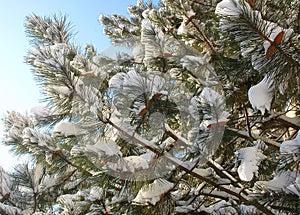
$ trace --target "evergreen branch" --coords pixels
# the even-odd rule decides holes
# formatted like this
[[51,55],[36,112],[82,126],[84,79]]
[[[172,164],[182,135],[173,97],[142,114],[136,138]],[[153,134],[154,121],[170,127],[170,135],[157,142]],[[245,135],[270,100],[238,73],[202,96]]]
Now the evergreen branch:
[[[246,196],[240,192],[237,192],[232,189],[226,187],[218,184],[217,182],[213,181],[213,180],[203,176],[198,173],[193,169],[194,167],[190,168],[186,166],[183,162],[174,157],[167,152],[163,153],[163,154],[168,161],[172,163],[178,168],[190,174],[190,175],[195,177],[206,182],[215,187],[219,188],[220,190],[225,192],[238,198],[238,199],[246,204],[253,205],[263,212],[268,215],[274,215],[274,213],[267,208],[257,202],[252,201]],[[152,144],[148,141],[134,135],[134,136],[129,133],[123,128],[117,125],[109,119],[107,119],[107,121],[110,125],[129,138],[133,141],[139,144],[155,153],[159,155],[161,155],[161,150],[159,150],[156,146]],[[171,135],[178,140],[180,140],[184,139],[180,137],[174,133]],[[188,142],[187,145],[189,145]]]

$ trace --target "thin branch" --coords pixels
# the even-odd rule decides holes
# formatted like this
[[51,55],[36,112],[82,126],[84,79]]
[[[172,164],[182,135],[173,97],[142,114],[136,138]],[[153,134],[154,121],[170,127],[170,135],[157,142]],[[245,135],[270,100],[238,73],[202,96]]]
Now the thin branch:
[[248,133],[248,132],[228,127],[226,127],[227,130],[233,132],[239,136],[246,139],[250,139],[261,140],[266,143],[270,145],[277,146],[275,147],[280,147],[281,144],[278,142],[271,139],[269,139],[265,137],[252,133],[251,134],[252,138]]
[[75,164],[70,161],[61,153],[60,153],[56,155],[68,164],[74,167],[80,171],[81,172],[87,175],[88,176],[93,176],[93,174],[86,170],[82,167]]
[[278,117],[277,116],[276,121],[277,121],[287,126],[294,128],[298,130],[300,129],[300,117],[297,117],[291,118],[283,115]]

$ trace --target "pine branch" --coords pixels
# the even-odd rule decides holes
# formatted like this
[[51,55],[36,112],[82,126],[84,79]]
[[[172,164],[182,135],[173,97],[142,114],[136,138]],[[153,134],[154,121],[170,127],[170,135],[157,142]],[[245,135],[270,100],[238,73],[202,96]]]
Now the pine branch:
[[[269,215],[273,215],[273,212],[272,212],[267,208],[260,204],[256,202],[251,201],[248,197],[241,193],[225,187],[225,186],[219,184],[211,179],[204,177],[198,173],[194,170],[194,167],[190,168],[186,166],[183,162],[174,157],[167,152],[163,153],[163,154],[168,161],[172,163],[178,168],[201,180],[206,182],[215,187],[219,188],[220,190],[225,192],[231,195],[236,197],[241,201],[245,203],[245,204],[254,205],[260,210],[266,214]],[[129,133],[123,128],[117,125],[109,119],[107,119],[107,122],[113,127],[123,134],[123,135],[146,148],[159,155],[162,155],[160,150],[155,146],[148,141],[145,140],[140,137],[136,137]],[[178,140],[182,140],[184,139],[180,137],[174,133],[171,135]],[[189,145],[188,142],[187,145]]]

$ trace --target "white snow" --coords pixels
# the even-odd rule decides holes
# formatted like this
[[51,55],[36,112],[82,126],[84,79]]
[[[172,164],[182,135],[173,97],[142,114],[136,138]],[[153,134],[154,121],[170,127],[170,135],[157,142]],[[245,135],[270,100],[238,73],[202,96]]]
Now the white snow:
[[180,26],[178,27],[177,32],[178,35],[183,35],[187,33],[188,32],[186,24],[187,19],[184,17],[183,21],[182,21]]
[[114,90],[118,90],[123,88],[123,82],[126,75],[126,73],[118,73],[112,77],[109,81],[109,88],[110,88]]
[[[147,66],[147,61],[158,57],[170,57],[174,51],[174,46],[177,41],[173,38],[168,36],[162,32],[161,28],[158,27],[152,22],[148,19],[143,19],[142,22],[141,43],[144,45],[145,49],[145,56],[144,61]],[[153,34],[148,34],[149,31],[153,32]]]
[[40,186],[41,190],[45,190],[56,185],[58,178],[57,179],[55,175],[48,175],[48,174],[44,176],[41,182]]
[[58,123],[54,126],[52,133],[53,136],[63,136],[67,137],[77,135],[83,134],[84,132],[84,130],[80,129],[77,125],[72,122],[67,122],[63,121]]
[[196,173],[197,173],[197,174],[202,176],[204,177],[208,177],[212,175],[213,174],[213,170],[210,168],[205,169],[201,168],[196,168],[192,171]]
[[1,195],[4,195],[11,192],[12,187],[13,183],[9,176],[9,175],[0,165],[0,191]]
[[97,186],[93,186],[90,191],[90,195],[88,197],[89,200],[92,201],[101,200],[103,196],[104,192],[102,188]]
[[173,188],[174,184],[164,179],[156,179],[153,183],[146,185],[143,186],[140,190],[137,195],[132,201],[137,204],[146,205],[150,204],[152,205],[156,205],[157,202],[160,201],[161,198],[163,194],[167,193],[169,191]]
[[39,192],[40,186],[39,187],[42,178],[44,174],[44,168],[41,163],[40,165],[39,162],[32,170],[32,177],[33,175],[32,183],[34,191],[34,192],[38,193]]
[[237,17],[241,14],[242,10],[240,4],[239,6],[238,0],[224,0],[217,4],[215,11],[216,14],[224,16],[237,16]]
[[[289,193],[294,190],[291,185],[295,184],[293,183],[300,185],[299,182],[300,180],[298,179],[299,175],[299,173],[287,171],[285,172],[281,172],[275,175],[275,176],[272,180],[266,181],[260,181],[256,182],[257,185],[269,190],[275,191],[276,192],[280,192],[285,191],[283,192]],[[298,173],[298,178],[297,176]]]
[[124,159],[127,163],[128,167],[130,171],[131,172],[135,172],[135,170],[145,169],[149,168],[148,162],[146,160],[139,156],[127,156],[129,157],[124,157]]
[[201,208],[202,210],[203,211],[209,214],[220,214],[233,215],[238,214],[237,210],[233,207],[231,205],[230,201],[220,200],[222,201],[218,201],[214,204],[210,205],[211,206]]
[[29,127],[25,127],[27,128],[24,128],[22,132],[23,136],[22,135],[23,141],[29,140],[32,143],[38,143],[39,141],[39,140],[35,135],[37,132],[33,129]]
[[147,150],[147,152],[143,154],[142,154],[139,156],[148,162],[151,162],[156,155],[155,153],[149,150]]
[[115,171],[122,172],[129,172],[134,173],[140,170],[147,169],[149,168],[148,162],[143,158],[140,156],[130,156],[122,158],[121,158],[115,162],[108,162],[108,167],[113,170]]
[[44,118],[50,115],[50,111],[47,107],[46,105],[39,105],[41,106],[36,106],[31,108],[30,110],[30,114],[35,117],[39,119],[40,118]]
[[298,152],[299,154],[300,150],[300,130],[299,130],[296,138],[291,140],[287,140],[281,143],[280,149],[280,153],[283,154],[287,153],[288,154],[296,153]]
[[224,97],[214,90],[210,88],[206,87],[205,87],[199,96],[200,103],[210,105],[212,117],[208,116],[205,113],[203,123],[208,125],[218,123],[224,122],[224,123],[228,121],[229,113],[225,111],[224,112],[225,104]]
[[120,151],[118,146],[113,140],[110,140],[106,141],[102,141],[93,145],[86,145],[86,149],[89,151],[96,152],[99,156],[100,157],[104,156],[102,155],[109,156],[118,155],[122,155],[121,151]]
[[248,97],[251,104],[254,110],[259,110],[263,116],[266,110],[270,111],[272,99],[273,97],[273,80],[267,77],[265,77],[262,81],[255,85],[250,88],[248,92]]
[[293,184],[290,185],[286,187],[287,192],[290,192],[299,196],[300,198],[300,175],[298,175]]
[[138,45],[135,45],[132,52],[132,56],[133,56],[135,61],[141,63],[143,60],[145,54],[145,50],[144,45],[140,44],[136,44]]
[[218,100],[223,103],[224,99],[222,96],[212,89],[207,87],[205,87],[202,91],[199,97],[200,97],[200,101],[204,103],[207,103],[211,105],[215,104],[217,100]]
[[0,203],[0,211],[2,211],[6,213],[7,214],[24,214],[24,211],[20,211],[22,210],[16,207],[5,204],[1,202]]
[[56,86],[54,85],[50,87],[51,90],[61,95],[66,96],[70,95],[71,91],[67,86]]
[[252,146],[254,147],[250,147],[242,148],[235,152],[235,153],[237,157],[241,162],[238,168],[238,174],[241,180],[244,181],[251,181],[253,178],[254,174],[257,174],[258,170],[258,166],[262,160],[266,159],[267,157],[259,150],[257,146]]
[[183,22],[182,20],[181,24],[177,30],[177,34],[180,35],[186,34],[188,33],[187,24],[188,18],[190,18],[194,16],[195,16],[195,12],[192,10],[189,11],[188,10],[186,16],[181,17],[183,18]]

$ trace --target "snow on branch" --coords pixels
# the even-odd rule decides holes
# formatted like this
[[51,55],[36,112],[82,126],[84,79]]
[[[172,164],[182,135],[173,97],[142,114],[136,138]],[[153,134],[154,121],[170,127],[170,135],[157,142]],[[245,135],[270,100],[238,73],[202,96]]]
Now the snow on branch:
[[66,16],[59,17],[59,16],[54,15],[53,17],[49,18],[42,17],[34,14],[33,15],[26,18],[26,23],[25,23],[27,35],[32,38],[32,41],[35,45],[35,43],[39,44],[43,43],[47,44],[68,43],[69,40],[72,35],[70,32],[71,24],[67,22]]
[[210,86],[216,86],[218,83],[218,79],[213,67],[210,63],[210,58],[208,55],[198,56],[189,55],[185,55],[185,56],[181,58],[180,63],[182,64],[183,68],[190,70],[195,78],[196,81],[200,81],[201,85],[209,87]]
[[146,185],[143,186],[140,190],[137,195],[132,201],[137,204],[145,205],[149,204],[154,205],[159,201],[160,201],[164,194],[169,192],[174,186],[174,184],[164,179],[155,179],[153,183]]
[[239,17],[239,16],[242,11],[242,9],[240,5],[238,0],[223,0],[216,6],[215,13],[224,16],[234,16]]
[[300,153],[300,130],[299,130],[295,139],[289,140],[284,141],[280,146],[280,152],[283,156],[285,154]]
[[271,107],[271,104],[273,97],[274,84],[272,79],[266,76],[262,81],[255,85],[250,88],[248,92],[248,97],[251,104],[254,110],[259,110],[263,116],[265,114],[265,110],[270,111]]
[[295,172],[287,171],[284,172],[281,172],[276,174],[272,180],[266,181],[260,181],[256,182],[255,186],[261,187],[265,190],[271,191],[274,192],[279,192],[292,193],[298,195],[300,194],[294,189],[300,186],[299,179],[299,173]]
[[[278,79],[287,79],[287,77],[294,77],[299,66],[299,57],[295,56],[293,47],[294,39],[297,36],[292,28],[284,28],[277,23],[267,20],[265,16],[258,10],[250,5],[247,1],[227,0],[222,0],[216,7],[215,13],[221,16],[220,25],[222,30],[234,35],[236,41],[240,43],[241,54],[245,57],[249,57],[251,60],[253,68],[259,71],[263,71],[277,76]],[[282,71],[286,71],[283,74]]]
[[145,53],[144,61],[146,62],[150,60],[163,58],[167,58],[172,56],[177,43],[179,43],[172,37],[167,36],[169,35],[164,34],[162,30],[152,22],[147,19],[143,19],[142,24],[141,43],[144,45]]
[[72,122],[63,121],[56,124],[53,129],[52,134],[53,137],[58,136],[62,136],[67,137],[74,136],[78,135],[79,136],[86,133],[87,131],[83,129],[82,129],[76,124]]
[[258,167],[261,161],[267,158],[261,151],[261,146],[262,142],[257,142],[255,146],[242,148],[235,152],[235,154],[240,163],[237,170],[239,176],[242,181],[250,181],[253,179],[254,175],[258,176]]

